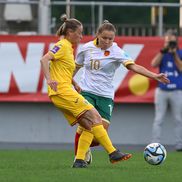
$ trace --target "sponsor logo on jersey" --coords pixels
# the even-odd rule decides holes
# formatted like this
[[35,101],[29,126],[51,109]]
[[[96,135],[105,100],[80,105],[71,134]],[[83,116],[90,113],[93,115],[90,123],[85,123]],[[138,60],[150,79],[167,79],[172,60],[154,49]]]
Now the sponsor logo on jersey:
[[57,53],[60,48],[59,46],[54,46],[52,50],[50,51],[53,52],[54,54]]

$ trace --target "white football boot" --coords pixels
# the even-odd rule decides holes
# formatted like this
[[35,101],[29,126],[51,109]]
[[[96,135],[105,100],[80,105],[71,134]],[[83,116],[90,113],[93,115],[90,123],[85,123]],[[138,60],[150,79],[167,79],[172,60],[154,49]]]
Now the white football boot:
[[[88,165],[92,163],[92,155],[90,147],[89,149],[86,153],[84,161],[88,164]],[[74,159],[74,163],[76,160],[76,156]]]

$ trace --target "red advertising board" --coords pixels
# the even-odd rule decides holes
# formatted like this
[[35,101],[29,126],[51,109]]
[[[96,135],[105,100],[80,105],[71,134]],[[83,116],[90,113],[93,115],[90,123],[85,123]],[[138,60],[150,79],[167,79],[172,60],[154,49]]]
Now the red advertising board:
[[[45,80],[41,69],[40,62],[41,57],[49,50],[53,43],[55,43],[58,39],[54,36],[28,36],[2,35],[0,38],[0,102],[13,102],[17,101],[22,102],[48,102],[50,101],[47,95],[47,88]],[[115,102],[124,103],[152,103],[153,101],[154,90],[157,84],[156,81],[154,81],[136,74],[131,71],[129,71],[125,68],[118,68],[114,81],[115,89]],[[152,58],[155,56],[163,45],[163,41],[162,38],[156,37],[116,37],[115,40],[119,46],[125,50],[131,57],[133,57],[136,63],[141,65],[152,71],[158,72],[150,66]],[[94,39],[94,37],[88,36],[84,36],[80,45],[84,43]],[[76,53],[78,47],[74,49]]]

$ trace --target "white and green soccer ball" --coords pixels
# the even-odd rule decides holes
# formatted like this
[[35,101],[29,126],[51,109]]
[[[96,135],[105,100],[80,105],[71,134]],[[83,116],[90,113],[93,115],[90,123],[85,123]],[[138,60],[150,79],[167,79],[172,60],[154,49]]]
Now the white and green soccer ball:
[[165,147],[159,143],[152,143],[148,145],[147,145],[144,150],[144,158],[146,162],[152,165],[159,165],[165,161],[167,154]]

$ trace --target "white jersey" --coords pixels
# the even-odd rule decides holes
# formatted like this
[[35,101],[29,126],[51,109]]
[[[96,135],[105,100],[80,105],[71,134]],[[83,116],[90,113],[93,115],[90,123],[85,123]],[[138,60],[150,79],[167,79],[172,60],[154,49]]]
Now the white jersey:
[[120,66],[121,63],[125,66],[129,64],[134,64],[134,62],[131,57],[127,54],[115,43],[110,47],[106,50],[102,50],[102,49],[96,46],[96,41],[90,41],[84,45],[78,53],[76,58],[76,62],[77,66],[83,66],[83,73],[79,84],[83,91],[89,92],[99,96],[101,96],[114,99],[114,89],[113,80],[116,69]]

